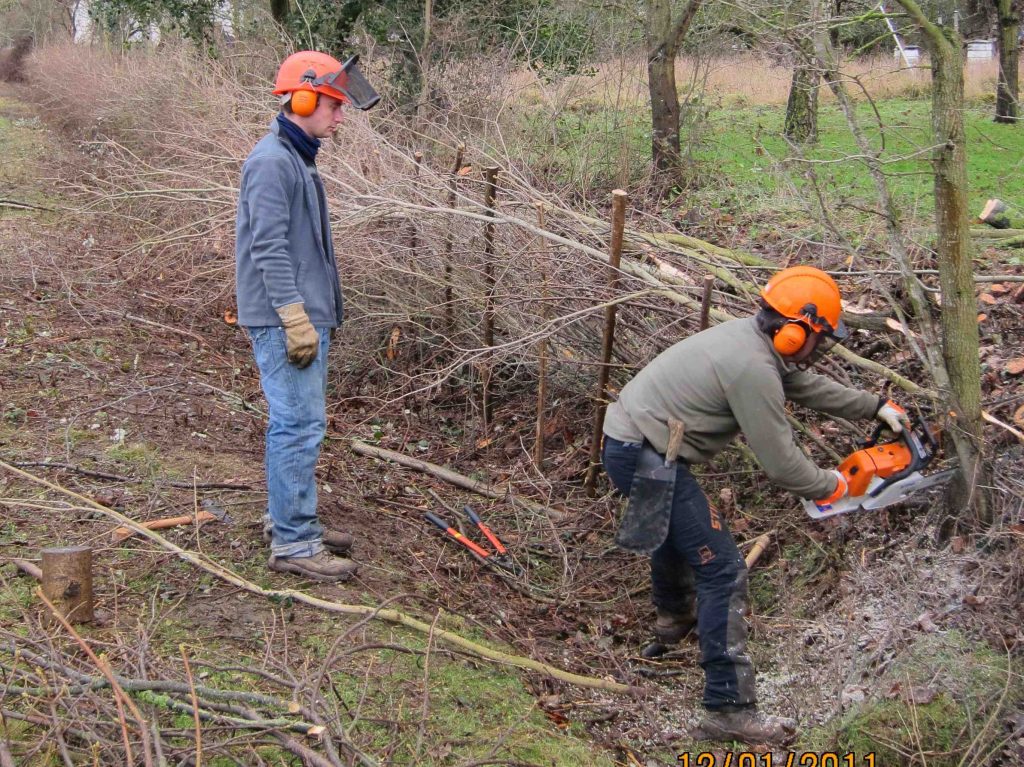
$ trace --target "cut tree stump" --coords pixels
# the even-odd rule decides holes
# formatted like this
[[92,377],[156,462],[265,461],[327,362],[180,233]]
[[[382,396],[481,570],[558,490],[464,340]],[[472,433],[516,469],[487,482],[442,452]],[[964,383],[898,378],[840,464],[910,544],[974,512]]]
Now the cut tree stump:
[[41,553],[42,565],[42,590],[46,597],[70,624],[93,622],[92,556],[92,548],[85,546],[53,548],[43,549]]

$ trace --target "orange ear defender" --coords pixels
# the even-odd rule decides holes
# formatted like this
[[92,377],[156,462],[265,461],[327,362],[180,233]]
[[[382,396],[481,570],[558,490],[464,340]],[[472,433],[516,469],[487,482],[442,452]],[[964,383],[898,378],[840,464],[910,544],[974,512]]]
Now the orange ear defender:
[[776,351],[783,356],[791,356],[796,354],[804,345],[807,339],[807,331],[801,322],[788,322],[775,333],[773,340],[773,344]]
[[292,112],[298,116],[305,117],[312,115],[316,108],[318,103],[318,93],[313,90],[300,89],[293,92],[290,97],[290,107]]

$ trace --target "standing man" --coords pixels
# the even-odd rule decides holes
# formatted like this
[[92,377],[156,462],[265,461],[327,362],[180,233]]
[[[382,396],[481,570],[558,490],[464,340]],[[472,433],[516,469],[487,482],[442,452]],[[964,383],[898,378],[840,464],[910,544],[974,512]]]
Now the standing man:
[[675,643],[697,628],[705,677],[703,721],[690,734],[696,739],[782,744],[796,736],[796,721],[762,714],[757,710],[753,666],[746,651],[748,590],[747,569],[723,517],[713,511],[688,466],[709,461],[741,432],[771,480],[785,489],[826,506],[847,494],[846,482],[839,472],[819,469],[799,450],[785,413],[786,400],[839,417],[855,419],[877,418],[899,433],[906,413],[894,403],[806,371],[819,357],[846,337],[838,286],[824,271],[802,265],[778,272],[761,292],[762,308],[756,316],[729,321],[685,339],[664,351],[631,380],[608,410],[604,430],[603,465],[616,488],[628,497],[640,451],[666,452],[669,417],[683,421],[685,432],[679,459],[667,538],[651,556],[652,598],[656,608],[655,634],[662,643]]
[[354,541],[350,534],[323,529],[318,519],[315,468],[326,429],[326,388],[329,339],[343,319],[343,305],[324,188],[315,163],[321,140],[332,136],[343,121],[344,104],[367,110],[381,98],[362,76],[355,56],[343,65],[325,53],[305,51],[290,55],[280,66],[273,93],[280,97],[280,112],[270,126],[270,133],[257,144],[243,165],[236,226],[236,287],[239,322],[249,333],[269,410],[265,457],[268,499],[263,535],[272,544],[268,568],[327,582],[349,579],[359,567],[346,557]]

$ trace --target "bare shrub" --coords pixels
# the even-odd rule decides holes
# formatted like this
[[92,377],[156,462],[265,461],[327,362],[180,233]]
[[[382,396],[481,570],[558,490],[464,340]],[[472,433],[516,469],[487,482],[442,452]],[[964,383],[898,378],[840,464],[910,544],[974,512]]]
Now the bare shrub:
[[24,67],[26,59],[33,46],[33,37],[25,35],[17,39],[11,47],[0,50],[0,81],[19,83],[25,81]]
[[[577,395],[591,386],[592,369],[581,361],[593,359],[599,350],[604,301],[609,299],[603,262],[607,235],[603,224],[579,217],[586,204],[576,197],[573,205],[537,186],[515,150],[505,144],[500,121],[482,117],[480,134],[466,137],[465,164],[473,169],[458,176],[457,213],[447,207],[457,132],[440,127],[420,139],[426,156],[421,166],[388,136],[401,133],[379,115],[355,113],[317,160],[328,190],[349,319],[344,336],[351,381],[344,391],[382,403],[421,392],[435,392],[453,376],[463,385],[491,376],[497,398],[529,390],[536,378],[536,341],[547,336],[562,363],[554,368],[553,398],[560,390]],[[51,85],[42,96],[44,113],[75,138],[90,161],[77,168],[72,190],[86,212],[110,224],[78,266],[79,288],[94,292],[102,285],[102,301],[117,301],[142,316],[199,330],[219,321],[233,301],[235,204],[240,165],[275,114],[270,89],[278,55],[265,49],[237,49],[222,62],[201,59],[184,48],[166,47],[156,54],[138,50],[118,59],[95,49],[45,49],[35,55],[31,72]],[[655,332],[657,323],[685,321],[679,306],[659,296],[658,289],[634,278],[623,283],[639,299],[622,313],[625,330],[616,345],[620,361],[640,363],[679,336],[676,332]],[[482,167],[499,166],[498,221],[489,268],[484,257]],[[486,308],[496,317],[496,346],[484,348],[481,323]],[[538,199],[547,211],[545,232],[534,229]],[[745,312],[746,299],[723,298],[722,307]],[[653,306],[662,310],[656,323],[650,313]]]

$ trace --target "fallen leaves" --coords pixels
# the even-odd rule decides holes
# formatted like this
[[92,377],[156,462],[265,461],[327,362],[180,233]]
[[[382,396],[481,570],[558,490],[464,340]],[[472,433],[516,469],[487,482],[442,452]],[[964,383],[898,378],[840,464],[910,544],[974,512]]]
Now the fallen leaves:
[[919,616],[915,621],[915,625],[922,631],[926,633],[933,633],[938,631],[938,627],[934,621],[934,613],[928,611]]
[[1004,368],[1007,374],[1015,376],[1024,373],[1024,357],[1018,357],[1007,362]]

